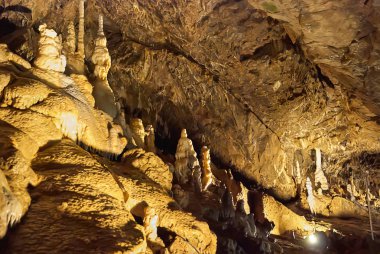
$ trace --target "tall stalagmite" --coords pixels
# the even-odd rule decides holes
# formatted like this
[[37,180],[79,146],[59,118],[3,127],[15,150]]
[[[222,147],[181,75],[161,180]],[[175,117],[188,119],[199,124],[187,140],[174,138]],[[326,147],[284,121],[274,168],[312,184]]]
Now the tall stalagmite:
[[[104,34],[103,27],[103,16],[99,14],[98,25],[99,25],[98,30],[97,37],[95,41],[95,48],[91,59],[95,67],[94,72],[94,78],[95,76],[93,93],[95,100],[95,105],[113,118],[115,118],[117,114],[117,110],[116,106],[115,99],[113,92],[109,85],[107,78],[108,73],[111,66],[111,58],[108,51],[107,46],[107,40]],[[79,49],[79,43],[78,46]]]

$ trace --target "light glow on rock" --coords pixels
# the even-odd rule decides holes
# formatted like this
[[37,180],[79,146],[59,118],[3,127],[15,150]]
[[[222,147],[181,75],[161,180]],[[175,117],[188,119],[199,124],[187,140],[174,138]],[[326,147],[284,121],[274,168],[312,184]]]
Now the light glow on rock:
[[312,234],[308,236],[307,239],[308,243],[311,243],[309,244],[314,245],[318,243],[318,239],[316,235],[314,234]]

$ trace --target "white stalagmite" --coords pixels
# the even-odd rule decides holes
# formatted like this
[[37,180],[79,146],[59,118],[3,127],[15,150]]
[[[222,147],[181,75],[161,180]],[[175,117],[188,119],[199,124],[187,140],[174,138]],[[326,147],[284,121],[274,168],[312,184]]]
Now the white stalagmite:
[[307,197],[307,201],[309,205],[310,210],[312,214],[316,214],[315,207],[315,200],[312,187],[312,184],[309,177],[307,177],[306,181]]
[[328,185],[327,178],[326,178],[322,169],[322,159],[321,150],[318,148],[315,149],[316,153],[316,162],[315,181],[315,185],[317,185],[317,183],[320,183],[321,189],[324,190],[328,190],[329,186]]
[[145,150],[145,144],[144,142],[146,133],[144,127],[142,120],[138,118],[132,118],[130,122],[130,127],[132,132],[132,136],[137,146]]
[[83,59],[85,58],[85,54],[84,37],[85,32],[84,23],[84,0],[79,0],[79,25],[78,38],[78,42],[77,51],[80,57]]
[[34,62],[35,66],[43,70],[53,71],[60,72],[64,72],[66,65],[66,57],[62,53],[62,41],[60,36],[58,36],[56,32],[52,29],[47,29],[46,23],[39,26],[40,36],[38,44],[38,52]]
[[84,62],[85,55],[84,50],[84,9],[84,5],[83,1],[79,1],[79,21],[78,42],[77,46],[77,40],[75,28],[74,24],[71,20],[67,28],[67,36],[64,45],[64,51],[67,58],[67,73],[72,74],[72,73],[76,74],[85,75],[87,71],[86,66]]
[[302,181],[301,172],[300,165],[298,160],[296,160],[296,166],[294,172],[294,176],[296,180],[296,182],[299,186],[300,185]]
[[103,27],[103,16],[99,14],[99,24],[98,33],[97,37],[95,41],[95,48],[91,59],[95,67],[94,70],[94,78],[95,76],[93,95],[95,99],[95,106],[105,112],[113,118],[115,118],[117,114],[117,110],[116,105],[114,94],[108,82],[107,77],[109,70],[111,66],[111,58],[109,52],[107,48],[107,40],[104,34]]
[[103,16],[100,14],[98,18],[98,36],[100,35],[104,36],[104,32],[103,27],[104,25],[103,20]]
[[91,59],[95,66],[94,73],[95,77],[101,80],[107,80],[107,76],[110,68],[111,66],[111,58],[109,54],[109,52],[107,48],[107,40],[104,34],[103,27],[103,16],[99,15],[99,24],[98,30],[97,37],[95,41],[95,47],[94,52]]
[[186,184],[189,180],[191,178],[192,172],[191,168],[194,168],[200,165],[197,159],[197,154],[194,149],[192,142],[187,136],[187,132],[184,128],[181,133],[181,136],[178,142],[177,148],[175,156],[176,159],[175,164],[175,175],[180,184]]
[[144,208],[144,213],[143,224],[145,231],[147,239],[153,242],[155,242],[158,236],[157,233],[158,216],[156,213],[154,208],[148,206]]
[[212,173],[210,163],[211,163],[210,156],[210,150],[207,146],[203,146],[201,150],[202,160],[202,174],[202,189],[203,191],[207,190],[207,189],[212,182]]

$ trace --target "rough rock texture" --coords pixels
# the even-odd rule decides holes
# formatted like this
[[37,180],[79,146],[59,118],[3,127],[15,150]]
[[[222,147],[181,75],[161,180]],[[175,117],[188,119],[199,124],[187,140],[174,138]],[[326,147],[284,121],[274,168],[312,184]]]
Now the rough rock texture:
[[[304,179],[307,170],[314,163],[309,152],[318,146],[333,164],[327,163],[325,171],[336,173],[346,159],[355,154],[365,151],[379,151],[379,127],[374,113],[367,109],[369,103],[364,104],[358,95],[364,90],[358,85],[355,89],[342,78],[332,82],[327,77],[334,78],[324,70],[321,74],[322,65],[305,53],[309,48],[307,42],[293,40],[287,23],[268,17],[272,13],[255,9],[247,1],[231,2],[203,1],[177,4],[166,2],[159,5],[101,0],[100,5],[107,16],[119,26],[122,36],[117,40],[117,32],[110,28],[110,50],[115,67],[111,72],[111,83],[122,99],[126,90],[125,101],[130,108],[141,110],[149,121],[155,121],[161,130],[187,128],[190,136],[196,143],[219,144],[213,148],[214,156],[271,191],[279,198],[288,199],[297,195],[293,172],[296,151],[302,155],[301,174]],[[379,40],[371,33],[373,48],[371,53],[375,59]],[[346,18],[343,14],[352,10],[338,3],[343,10],[339,17]],[[319,41],[321,50],[331,41]],[[318,6],[319,4],[308,0],[308,6]],[[320,37],[321,30],[312,33],[314,37]],[[356,21],[363,26],[368,22],[361,19]],[[377,11],[368,5],[364,9]],[[351,33],[356,33],[356,27],[351,27]],[[330,30],[336,28],[335,24],[330,24]],[[352,60],[360,57],[352,54]],[[356,67],[355,61],[347,60]],[[301,20],[306,28],[308,22]],[[129,20],[125,24],[120,20]]]
[[[63,74],[35,69],[23,63],[22,58],[13,56],[6,47],[0,47],[0,54],[4,60],[0,66],[0,73],[8,73],[0,98],[0,129],[0,167],[5,177],[1,177],[1,184],[3,188],[1,194],[0,237],[4,236],[8,224],[12,225],[20,219],[27,211],[31,201],[27,191],[28,184],[37,185],[41,180],[30,167],[30,163],[36,154],[39,148],[59,140],[64,136],[79,142],[83,145],[105,155],[120,154],[126,144],[126,138],[118,136],[118,126],[113,124],[107,117],[102,116],[102,113],[92,108],[90,94],[85,95],[90,89],[84,89],[88,83],[78,84],[74,81],[85,81],[81,78],[73,79]],[[29,71],[20,71],[13,63],[28,67]]]
[[[108,164],[106,160],[92,155],[79,147],[70,140],[65,139],[39,153],[32,164],[33,169],[45,178],[43,182],[31,192],[33,202],[23,223],[8,235],[8,249],[13,253],[32,248],[39,253],[46,253],[53,249],[55,253],[76,253],[80,251],[113,253],[119,251],[127,253],[145,253],[147,247],[145,233],[142,226],[137,224],[130,211],[137,216],[141,215],[136,207],[142,202],[146,202],[152,207],[159,211],[159,225],[176,234],[186,243],[194,246],[199,253],[214,253],[216,248],[215,238],[208,228],[207,224],[198,222],[190,215],[168,208],[173,200],[160,190],[161,186],[154,182],[143,174],[138,167],[132,167],[125,171],[121,171],[125,166]],[[130,199],[125,205],[122,191],[118,186],[110,172],[101,164],[106,164],[117,174],[120,181],[130,194]],[[193,253],[194,249],[187,252],[182,248],[183,253]]]
[[[305,194],[305,181],[308,176],[314,184],[315,169],[321,165],[329,186],[318,195],[327,200],[316,210],[325,215],[348,215],[356,208],[347,201],[354,196],[358,205],[365,206],[363,171],[369,170],[371,201],[375,209],[379,208],[379,165],[380,138],[379,115],[380,39],[379,2],[374,0],[364,1],[348,0],[340,1],[314,0],[255,1],[251,0],[233,1],[206,0],[200,1],[151,1],[87,0],[86,5],[86,32],[85,59],[88,63],[95,47],[93,42],[96,37],[98,13],[104,13],[104,28],[112,63],[108,79],[119,106],[119,116],[142,118],[144,123],[151,123],[163,141],[160,148],[173,150],[181,129],[187,129],[196,151],[204,144],[213,148],[211,158],[219,164],[239,172],[247,180],[251,180],[279,199],[288,200]],[[99,150],[106,148],[106,154],[121,151],[126,142],[120,142],[121,130],[112,124],[109,117],[94,109],[87,78],[82,79],[82,86],[80,79],[30,68],[30,64],[1,45],[0,63],[8,63],[0,70],[3,112],[0,119],[25,133],[39,137],[39,131],[19,123],[42,116],[44,123],[55,126],[53,132],[41,131],[43,139],[39,141],[38,148],[49,141],[58,140],[64,135]],[[60,33],[65,32],[67,23],[74,21],[78,6],[76,1],[48,0],[11,0],[3,4],[0,14],[7,26],[7,30],[0,29],[0,42],[6,42],[12,49],[30,61],[36,56],[37,35],[35,30],[39,24],[45,22]],[[130,154],[137,165],[144,164],[142,171],[150,172],[149,155],[138,150]],[[8,164],[24,158],[17,146],[6,158]],[[141,200],[156,201],[147,194],[143,197],[134,189],[127,190],[142,198],[128,201],[131,209]],[[167,216],[162,225],[168,226],[174,219],[174,214],[158,207],[161,217]],[[201,241],[201,232],[190,243],[203,248],[209,244]],[[27,94],[23,82],[32,89],[41,90],[37,97]],[[33,179],[28,167],[21,167],[29,175],[20,189]],[[168,179],[156,190],[165,192],[170,185]],[[186,231],[176,228],[177,234],[187,238]],[[316,149],[321,152],[321,164],[317,163]],[[119,143],[111,152],[109,141]],[[337,205],[325,211],[330,201]],[[23,135],[16,131],[12,141]],[[185,228],[191,228],[192,218]],[[313,186],[313,191],[318,192],[318,186]],[[182,246],[181,240],[177,239],[177,245]],[[349,181],[351,189],[346,188]]]
[[69,140],[64,140],[58,144],[39,153],[32,164],[33,170],[45,178],[43,182],[36,188],[31,191],[33,202],[22,224],[9,234],[7,239],[8,244],[6,253],[19,253],[32,248],[34,253],[75,253],[79,251],[90,252],[114,253],[120,251],[127,253],[144,253],[147,246],[142,226],[137,224],[130,212],[126,210],[121,198],[120,191],[109,172],[104,168],[87,152],[83,150]]
[[[329,1],[284,1],[280,4],[267,1],[200,1],[181,2],[163,1],[158,4],[152,2],[114,1],[93,1],[86,2],[86,27],[93,29],[86,34],[87,41],[95,39],[97,28],[97,14],[102,11],[105,16],[105,32],[113,61],[109,79],[117,100],[131,113],[136,110],[142,113],[143,121],[152,123],[160,135],[170,138],[167,130],[188,129],[191,138],[195,144],[215,144],[221,141],[220,145],[213,147],[212,156],[273,192],[276,197],[287,200],[296,196],[295,169],[298,158],[302,179],[314,164],[309,152],[318,146],[325,157],[325,170],[327,179],[335,178],[340,172],[345,161],[364,152],[379,153],[379,127],[376,121],[378,114],[378,89],[376,83],[379,61],[378,8],[372,1],[362,2],[348,0],[337,3]],[[32,24],[41,18],[58,29],[64,30],[62,17],[73,20],[77,9],[75,4],[50,1],[54,9],[48,9],[49,5],[36,5],[40,1],[15,1],[11,4],[21,4],[30,9],[32,18],[28,24]],[[9,20],[20,26],[22,22],[16,12],[6,12]],[[94,46],[89,43],[86,47],[86,58],[91,55]],[[337,27],[335,20],[345,20]],[[15,46],[19,52],[29,53]]]
[[[117,163],[113,164],[108,159],[92,155],[79,147],[79,144],[90,151],[111,157],[120,154],[127,143],[120,126],[113,123],[111,118],[100,111],[93,108],[94,101],[91,95],[91,86],[85,76],[77,75],[70,76],[47,69],[40,70],[31,68],[27,71],[20,71],[13,64],[12,58],[6,57],[0,66],[1,73],[7,73],[0,99],[1,103],[0,114],[0,182],[1,186],[0,199],[0,238],[4,237],[8,227],[20,221],[21,217],[29,210],[22,225],[7,235],[5,250],[10,253],[20,252],[31,249],[38,253],[56,252],[78,253],[77,251],[143,253],[148,252],[144,228],[135,221],[135,216],[142,218],[141,210],[147,205],[157,211],[160,227],[180,238],[196,252],[207,253],[216,253],[216,239],[206,223],[197,221],[194,217],[179,210],[174,200],[167,193],[171,188],[172,175],[167,165],[155,155],[139,149],[132,150],[123,155],[124,164]],[[31,190],[33,203],[26,188],[30,185],[39,186]],[[165,246],[176,250],[176,244],[171,248],[174,239]],[[3,56],[9,53],[5,46],[0,53]],[[70,139],[61,140],[64,136]]]
[[146,152],[142,149],[131,149],[123,154],[122,162],[126,165],[126,170],[132,167],[138,169],[144,173],[148,177],[153,181],[154,181],[162,186],[167,190],[171,190],[173,174],[169,171],[169,167],[158,157],[154,153]]
[[266,11],[269,16],[284,22],[287,32],[293,41],[298,41],[302,46],[306,56],[319,66],[324,74],[335,84],[341,84],[350,88],[357,94],[366,101],[368,106],[378,115],[380,114],[380,88],[378,84],[380,75],[379,69],[380,65],[380,22],[378,18],[379,12],[379,1],[362,1],[346,0],[337,2],[324,0],[313,1],[303,0],[299,1],[287,0],[280,3],[267,1],[248,1],[251,5],[259,9]]

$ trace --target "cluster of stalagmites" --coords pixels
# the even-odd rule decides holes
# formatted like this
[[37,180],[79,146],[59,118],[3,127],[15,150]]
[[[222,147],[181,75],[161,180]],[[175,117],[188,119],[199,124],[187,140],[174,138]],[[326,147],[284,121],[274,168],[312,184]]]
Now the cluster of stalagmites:
[[[87,71],[84,61],[84,20],[83,0],[81,0],[79,10],[80,14],[79,31],[77,41],[73,22],[68,25],[68,36],[62,47],[62,38],[44,24],[39,27],[40,34],[37,53],[32,66],[27,61],[11,52],[6,45],[0,44],[0,188],[0,239],[5,235],[8,227],[18,222],[28,209],[31,200],[27,190],[28,185],[38,185],[42,179],[31,169],[31,162],[40,148],[66,137],[77,143],[86,150],[110,158],[115,158],[123,152],[127,145],[127,140],[124,135],[128,136],[132,150],[128,151],[132,161],[132,165],[157,182],[160,187],[156,194],[161,197],[157,202],[153,198],[150,202],[154,206],[146,205],[142,213],[138,214],[143,219],[144,237],[153,253],[176,253],[181,246],[186,247],[190,241],[197,252],[210,253],[215,251],[215,239],[205,223],[198,222],[190,216],[178,211],[167,208],[156,210],[157,205],[166,202],[162,207],[173,201],[162,189],[171,189],[171,176],[160,182],[155,174],[161,170],[163,176],[170,170],[154,153],[158,152],[155,146],[154,129],[152,125],[144,127],[140,119],[132,119],[129,127],[125,122],[125,117],[118,115],[119,126],[113,122],[117,114],[117,105],[107,80],[107,76],[111,63],[103,30],[103,18],[99,16],[99,26],[98,37],[95,42],[95,49],[91,59],[95,67],[93,75],[88,79],[86,75]],[[129,207],[145,201],[130,197],[127,189],[116,172],[111,167],[101,164],[112,176],[123,193],[125,206]],[[158,225],[167,226],[169,230],[179,234],[170,248],[166,248],[164,243],[157,234]],[[176,221],[178,216],[188,218],[182,222]],[[158,188],[152,182],[150,189]],[[210,177],[210,171],[203,176]],[[142,153],[137,147],[145,149]],[[159,214],[163,214],[164,218],[159,218]],[[123,156],[128,159],[128,152]],[[210,185],[207,179],[205,185]],[[157,166],[157,170],[151,169]]]
[[[28,209],[31,200],[27,190],[28,184],[37,185],[42,179],[33,172],[31,162],[40,148],[54,141],[58,141],[65,137],[69,138],[87,150],[111,158],[121,154],[128,143],[123,134],[129,135],[132,145],[141,147],[150,152],[156,153],[153,126],[148,125],[145,129],[140,119],[132,119],[130,128],[121,120],[122,127],[112,122],[117,112],[114,96],[107,80],[107,75],[111,65],[111,60],[106,45],[106,40],[103,30],[103,21],[100,15],[98,37],[95,42],[95,50],[91,59],[95,66],[94,72],[90,79],[86,77],[87,69],[84,63],[83,1],[80,1],[80,22],[79,37],[77,41],[73,22],[68,26],[68,37],[63,46],[61,36],[44,24],[39,27],[40,34],[37,53],[32,66],[27,61],[11,52],[6,45],[0,44],[0,182],[0,239],[5,235],[8,227],[18,222]],[[160,213],[165,214],[169,229],[176,232],[176,221],[172,211],[157,211],[154,207],[146,206],[142,214],[143,226],[149,247],[156,252],[165,252],[165,245],[157,234],[158,224],[165,225],[159,217]],[[202,224],[193,229],[179,230],[182,240],[177,240],[174,245],[181,241],[186,248],[186,242],[200,241],[194,248],[205,253],[211,253],[215,251],[214,235]],[[113,170],[103,165],[112,175],[121,189],[126,192],[124,203],[130,202],[128,193]],[[190,234],[200,234],[207,234],[198,239]],[[159,160],[148,156],[148,162]],[[209,245],[210,250],[205,250],[203,245]]]
[[[206,199],[216,193],[216,207],[204,207],[205,212],[201,215],[205,218],[217,224],[220,230],[227,232],[235,232],[237,236],[245,238],[260,240],[261,250],[266,253],[270,253],[271,247],[266,240],[273,226],[256,228],[254,214],[250,212],[248,204],[248,190],[239,182],[234,179],[230,170],[224,171],[218,170],[220,174],[219,178],[213,175],[210,154],[210,149],[206,146],[201,147],[200,163],[197,157],[192,141],[188,138],[186,129],[183,129],[176,149],[175,158],[174,174],[176,183],[173,187],[173,193],[176,200],[183,209],[190,209],[192,200],[191,196],[193,192],[199,200]],[[228,238],[224,241],[229,247],[233,249],[231,253],[242,250],[233,239]]]
[[[301,207],[309,210],[313,215],[320,214],[324,216],[347,217],[356,217],[360,218],[368,216],[368,210],[366,202],[366,197],[367,193],[370,201],[376,203],[376,199],[374,195],[372,195],[370,190],[366,191],[361,189],[357,190],[352,174],[346,183],[336,183],[330,184],[323,170],[324,166],[322,160],[323,154],[321,148],[316,148],[311,151],[316,153],[315,154],[314,170],[306,172],[306,170],[300,168],[300,164],[297,159],[295,162],[294,178],[299,187],[301,200]],[[346,186],[346,193],[341,191],[342,190],[341,186]]]

